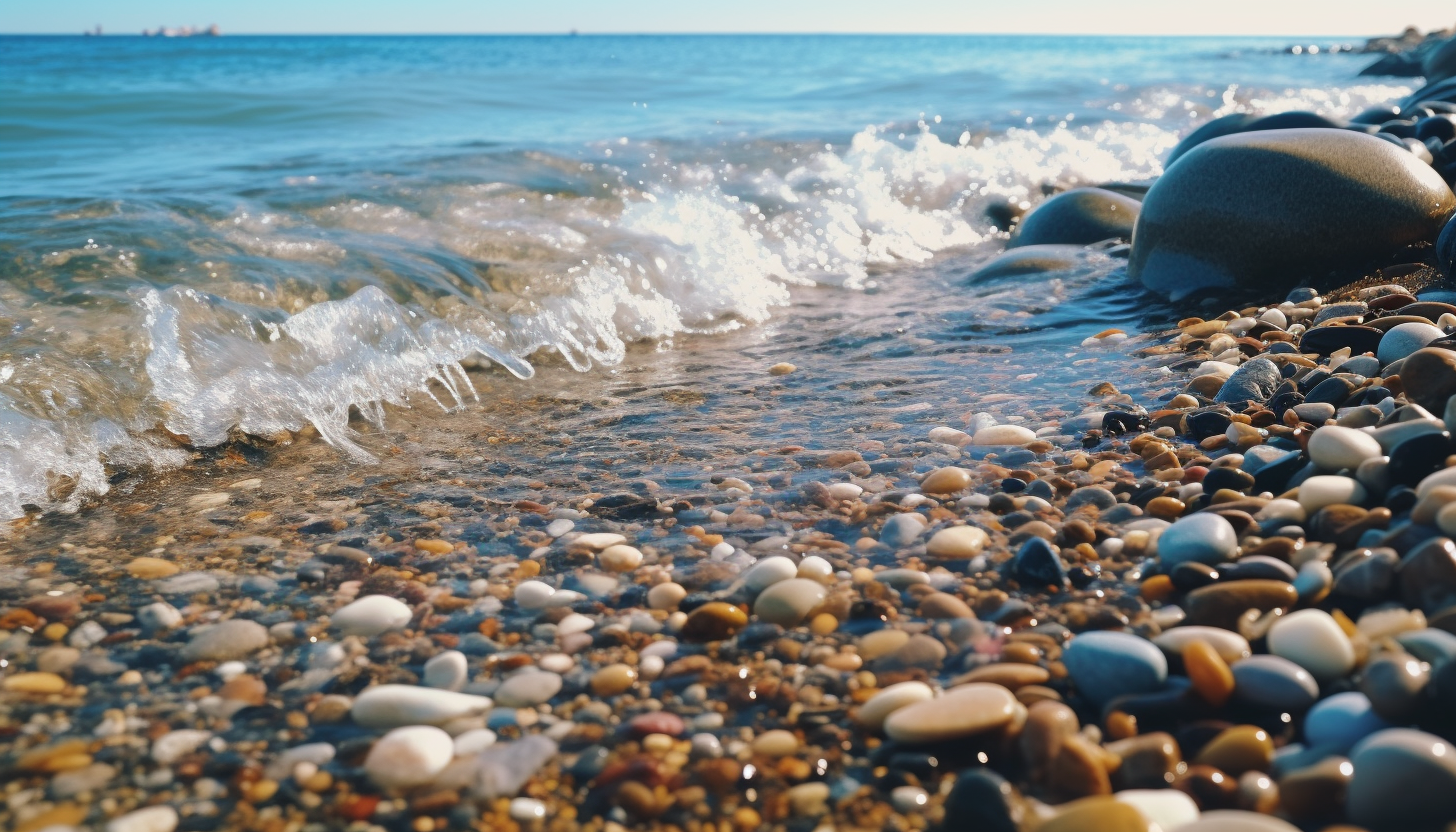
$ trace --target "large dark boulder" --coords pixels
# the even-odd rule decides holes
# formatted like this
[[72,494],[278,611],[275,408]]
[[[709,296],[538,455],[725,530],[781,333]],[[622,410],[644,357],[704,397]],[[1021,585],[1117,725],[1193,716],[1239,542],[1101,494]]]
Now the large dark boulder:
[[1426,77],[1427,83],[1436,83],[1456,76],[1456,37],[1445,41],[1426,51],[1421,61],[1422,74]]
[[1110,239],[1130,240],[1141,204],[1138,200],[1102,188],[1078,188],[1054,196],[1037,206],[1020,221],[1008,243],[1008,248],[1052,244],[1086,245]]
[[1202,291],[1244,289],[1272,293],[1355,270],[1406,245],[1433,240],[1456,209],[1456,195],[1431,168],[1397,146],[1367,135],[1345,130],[1295,129],[1245,133],[1212,139],[1187,154],[1154,184],[1143,204],[1134,235],[1128,273],[1153,290],[1176,299]]
[[1241,133],[1302,128],[1318,128],[1337,129],[1344,128],[1347,124],[1334,121],[1315,113],[1306,111],[1290,111],[1256,118],[1246,114],[1233,114],[1207,122],[1181,141],[1170,154],[1164,166],[1168,166],[1195,147],[1207,141],[1220,136]]

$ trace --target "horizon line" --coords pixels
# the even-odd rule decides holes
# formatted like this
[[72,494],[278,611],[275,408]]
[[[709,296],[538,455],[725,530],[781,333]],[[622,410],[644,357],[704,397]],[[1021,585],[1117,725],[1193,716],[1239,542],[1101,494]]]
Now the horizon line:
[[1349,38],[1369,39],[1400,36],[1398,34],[1364,34],[1348,33],[1311,35],[1307,33],[1185,33],[1037,32],[991,30],[948,32],[901,31],[897,32],[867,31],[700,32],[690,31],[581,31],[569,29],[545,31],[455,32],[346,32],[236,32],[217,35],[200,35],[167,37],[127,31],[94,35],[83,30],[78,32],[13,32],[0,30],[0,36],[15,37],[141,38],[170,40],[211,39],[230,37],[662,37],[770,37],[825,36],[889,37],[900,36],[950,37],[989,35],[1015,37],[1115,37],[1130,38],[1153,37],[1204,38]]

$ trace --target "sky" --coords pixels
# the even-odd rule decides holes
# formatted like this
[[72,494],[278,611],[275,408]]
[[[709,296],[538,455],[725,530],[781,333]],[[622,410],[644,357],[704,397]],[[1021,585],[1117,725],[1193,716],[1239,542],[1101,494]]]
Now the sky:
[[224,33],[563,33],[574,29],[584,33],[678,32],[687,33],[767,32],[1175,34],[1370,35],[1396,32],[1410,24],[1426,29],[1456,26],[1456,5],[1446,0],[1220,0],[1208,4],[1181,0],[647,0],[122,0],[0,0],[0,33],[77,33],[100,24],[106,33],[131,34],[160,26],[219,24]]

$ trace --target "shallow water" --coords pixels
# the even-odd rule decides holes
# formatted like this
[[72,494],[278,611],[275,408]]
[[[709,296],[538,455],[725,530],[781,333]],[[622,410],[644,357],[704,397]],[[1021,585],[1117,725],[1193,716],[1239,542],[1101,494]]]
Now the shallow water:
[[[952,424],[976,411],[1054,420],[1097,405],[1084,394],[1099,379],[1145,390],[1158,379],[1130,349],[1077,346],[1105,326],[1150,332],[1171,316],[1120,286],[1118,260],[1089,252],[1084,269],[1044,280],[969,286],[965,278],[1004,243],[984,209],[996,201],[1035,202],[1052,185],[1152,178],[1177,137],[1212,114],[1306,107],[1342,116],[1401,95],[1406,87],[1355,83],[1361,56],[1276,54],[1269,40],[1077,38],[564,37],[560,38],[230,38],[203,40],[0,38],[0,164],[7,169],[0,214],[0,516],[78,509],[117,489],[159,495],[228,473],[227,454],[207,450],[244,435],[291,444],[264,452],[234,449],[256,475],[364,479],[479,465],[471,436],[514,436],[521,477],[568,458],[550,444],[570,436],[572,465],[618,446],[671,441],[696,477],[707,459],[780,444],[829,447],[825,437],[907,423]],[[671,456],[638,450],[631,478],[670,475]],[[511,478],[483,476],[477,485],[506,497]],[[786,378],[765,374],[776,360],[802,367]]]

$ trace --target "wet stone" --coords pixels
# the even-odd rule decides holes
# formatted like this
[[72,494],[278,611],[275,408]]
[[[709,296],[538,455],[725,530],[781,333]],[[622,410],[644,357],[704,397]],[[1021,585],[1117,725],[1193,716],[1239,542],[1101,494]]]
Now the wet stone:
[[1167,677],[1167,662],[1162,653],[1151,642],[1130,634],[1106,631],[1093,631],[1077,636],[1064,651],[1063,660],[1074,684],[1082,695],[1099,704],[1125,694],[1151,692],[1160,689]]
[[1235,682],[1235,698],[1253,707],[1285,712],[1304,712],[1318,699],[1319,689],[1313,677],[1297,664],[1277,656],[1255,655],[1232,666]]
[[1354,771],[1348,790],[1347,804],[1350,821],[1376,830],[1418,829],[1448,822],[1456,816],[1456,757],[1448,741],[1433,735],[1409,729],[1396,728],[1377,732],[1356,745],[1350,756]]
[[931,743],[974,736],[998,729],[1012,721],[1017,711],[1024,709],[1006,689],[998,685],[975,683],[953,688],[937,699],[912,704],[894,711],[884,722],[884,730],[892,740],[909,744]]
[[1014,559],[1012,570],[1017,579],[1031,588],[1039,588],[1048,586],[1063,587],[1067,581],[1066,573],[1059,553],[1050,543],[1039,537],[1031,537],[1022,545]]

